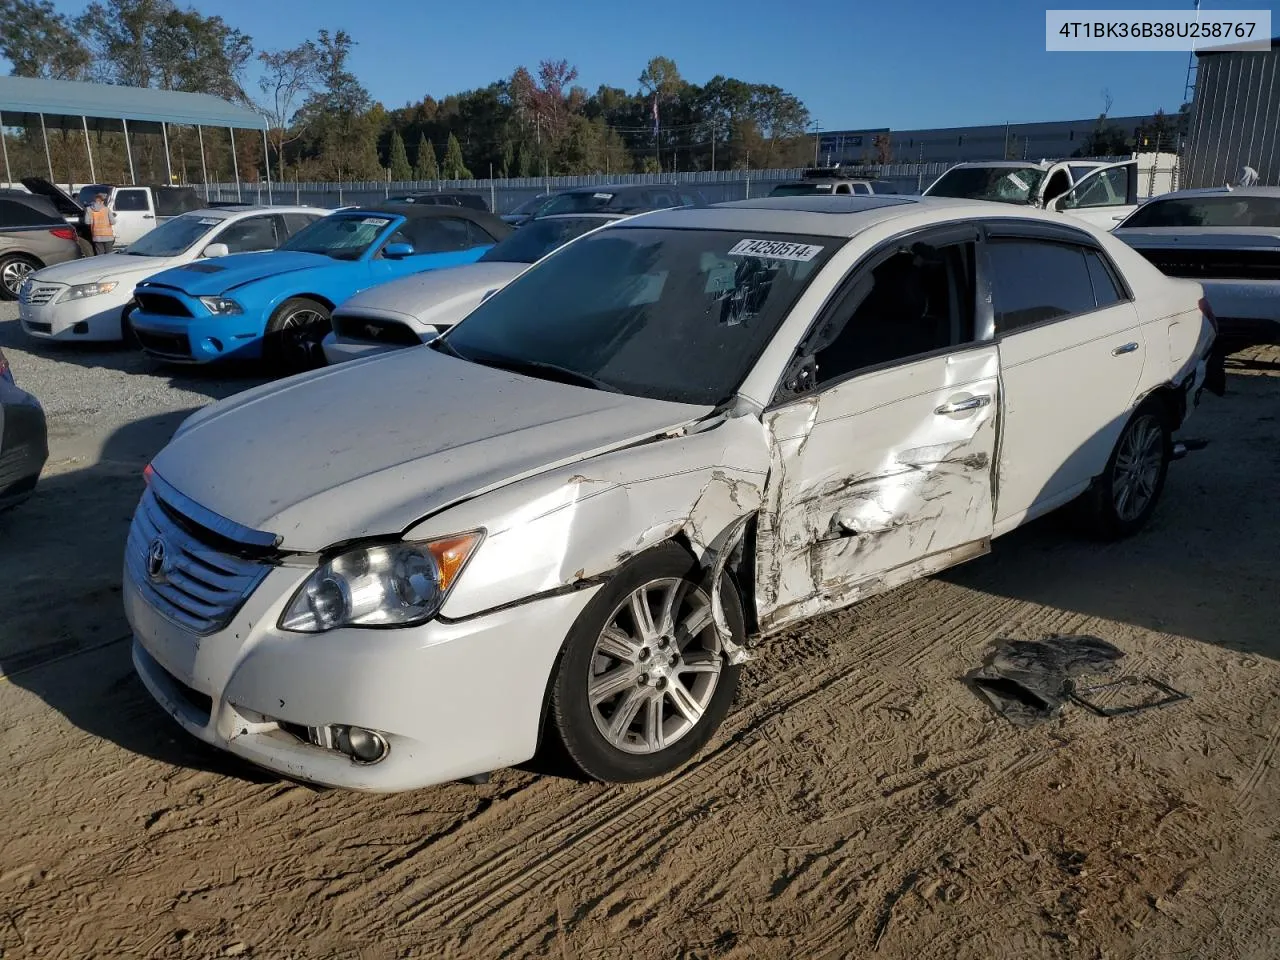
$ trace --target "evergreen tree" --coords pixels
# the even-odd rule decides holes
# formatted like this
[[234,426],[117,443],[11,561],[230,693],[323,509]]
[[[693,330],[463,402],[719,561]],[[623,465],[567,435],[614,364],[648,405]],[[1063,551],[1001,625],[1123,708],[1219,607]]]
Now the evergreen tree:
[[499,177],[506,178],[513,175],[516,167],[515,156],[515,147],[511,140],[503,140],[502,156]]
[[403,138],[398,131],[393,131],[390,141],[388,165],[390,169],[390,178],[394,181],[407,181],[412,177],[413,172],[409,162]]
[[414,178],[420,181],[441,179],[435,149],[424,132],[420,138],[413,174]]
[[533,152],[527,143],[522,142],[519,146],[518,153],[518,158],[516,170],[516,175],[521,178],[529,178],[534,176],[534,171]]
[[442,167],[442,178],[449,180],[463,180],[474,178],[471,172],[465,165],[461,150],[460,144],[455,135],[451,133],[448,140],[445,156]]

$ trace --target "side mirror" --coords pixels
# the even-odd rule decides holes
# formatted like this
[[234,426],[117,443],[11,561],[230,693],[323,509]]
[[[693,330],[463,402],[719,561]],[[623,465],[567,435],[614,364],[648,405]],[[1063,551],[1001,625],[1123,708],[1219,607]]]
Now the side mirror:
[[227,256],[230,252],[228,246],[224,243],[211,243],[205,247],[202,252],[204,257],[213,258]]
[[388,244],[383,251],[385,257],[389,259],[399,259],[410,256],[414,253],[414,249],[411,243],[400,242]]
[[420,340],[424,343],[428,343],[440,335],[448,327],[440,327],[433,325],[428,325],[418,332]]
[[498,288],[494,288],[486,291],[482,296],[480,302],[482,303],[488,299],[498,291]]

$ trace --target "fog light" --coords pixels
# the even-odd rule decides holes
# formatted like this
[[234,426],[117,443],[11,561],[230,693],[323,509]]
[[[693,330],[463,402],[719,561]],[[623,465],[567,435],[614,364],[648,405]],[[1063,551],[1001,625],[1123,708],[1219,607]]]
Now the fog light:
[[356,762],[364,764],[374,764],[383,759],[389,750],[389,745],[380,734],[360,727],[341,725],[330,726],[332,748],[346,755]]
[[205,338],[202,345],[209,351],[216,353],[221,353],[223,350],[223,345],[221,341],[215,338]]
[[81,321],[74,324],[72,328],[73,334],[81,335],[88,334],[89,328],[87,321]]

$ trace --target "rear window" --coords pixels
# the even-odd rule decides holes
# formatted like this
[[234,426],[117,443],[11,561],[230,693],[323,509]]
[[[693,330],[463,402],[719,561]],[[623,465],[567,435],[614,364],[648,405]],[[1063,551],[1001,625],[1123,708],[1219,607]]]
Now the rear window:
[[791,183],[776,186],[771,192],[770,196],[806,196],[832,194],[834,190],[834,183]]
[[1151,200],[1139,208],[1121,225],[1125,228],[1202,227],[1280,227],[1280,197],[1238,196],[1225,195]]
[[12,228],[36,226],[66,226],[66,221],[47,214],[25,204],[0,197],[0,228]]

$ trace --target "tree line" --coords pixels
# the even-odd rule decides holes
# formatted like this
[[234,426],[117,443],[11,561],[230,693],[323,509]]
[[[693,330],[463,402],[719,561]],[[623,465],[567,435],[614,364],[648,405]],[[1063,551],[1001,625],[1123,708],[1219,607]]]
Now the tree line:
[[[167,0],[94,0],[78,18],[60,13],[49,0],[0,0],[0,55],[10,62],[12,75],[89,81],[213,94],[256,109],[268,119],[266,156],[261,135],[243,130],[236,138],[234,157],[227,131],[204,131],[205,171],[200,169],[200,146],[195,129],[170,127],[170,154],[174,177],[189,182],[229,179],[237,166],[243,180],[257,180],[266,162],[277,180],[431,180],[803,166],[814,154],[809,112],[797,97],[778,87],[718,76],[701,85],[684,80],[672,59],[654,56],[643,68],[633,89],[601,85],[593,93],[578,83],[578,70],[566,60],[547,59],[479,88],[389,109],[375,100],[348,65],[356,40],[345,31],[321,30],[289,49],[257,51],[250,36],[217,15],[207,16]],[[88,181],[90,172],[81,130],[52,132],[57,181]],[[127,162],[121,135],[102,131],[91,138],[98,179],[123,179]],[[168,174],[160,138],[130,135],[139,179],[163,180]],[[38,130],[7,139],[15,174],[44,171],[46,160]]]

